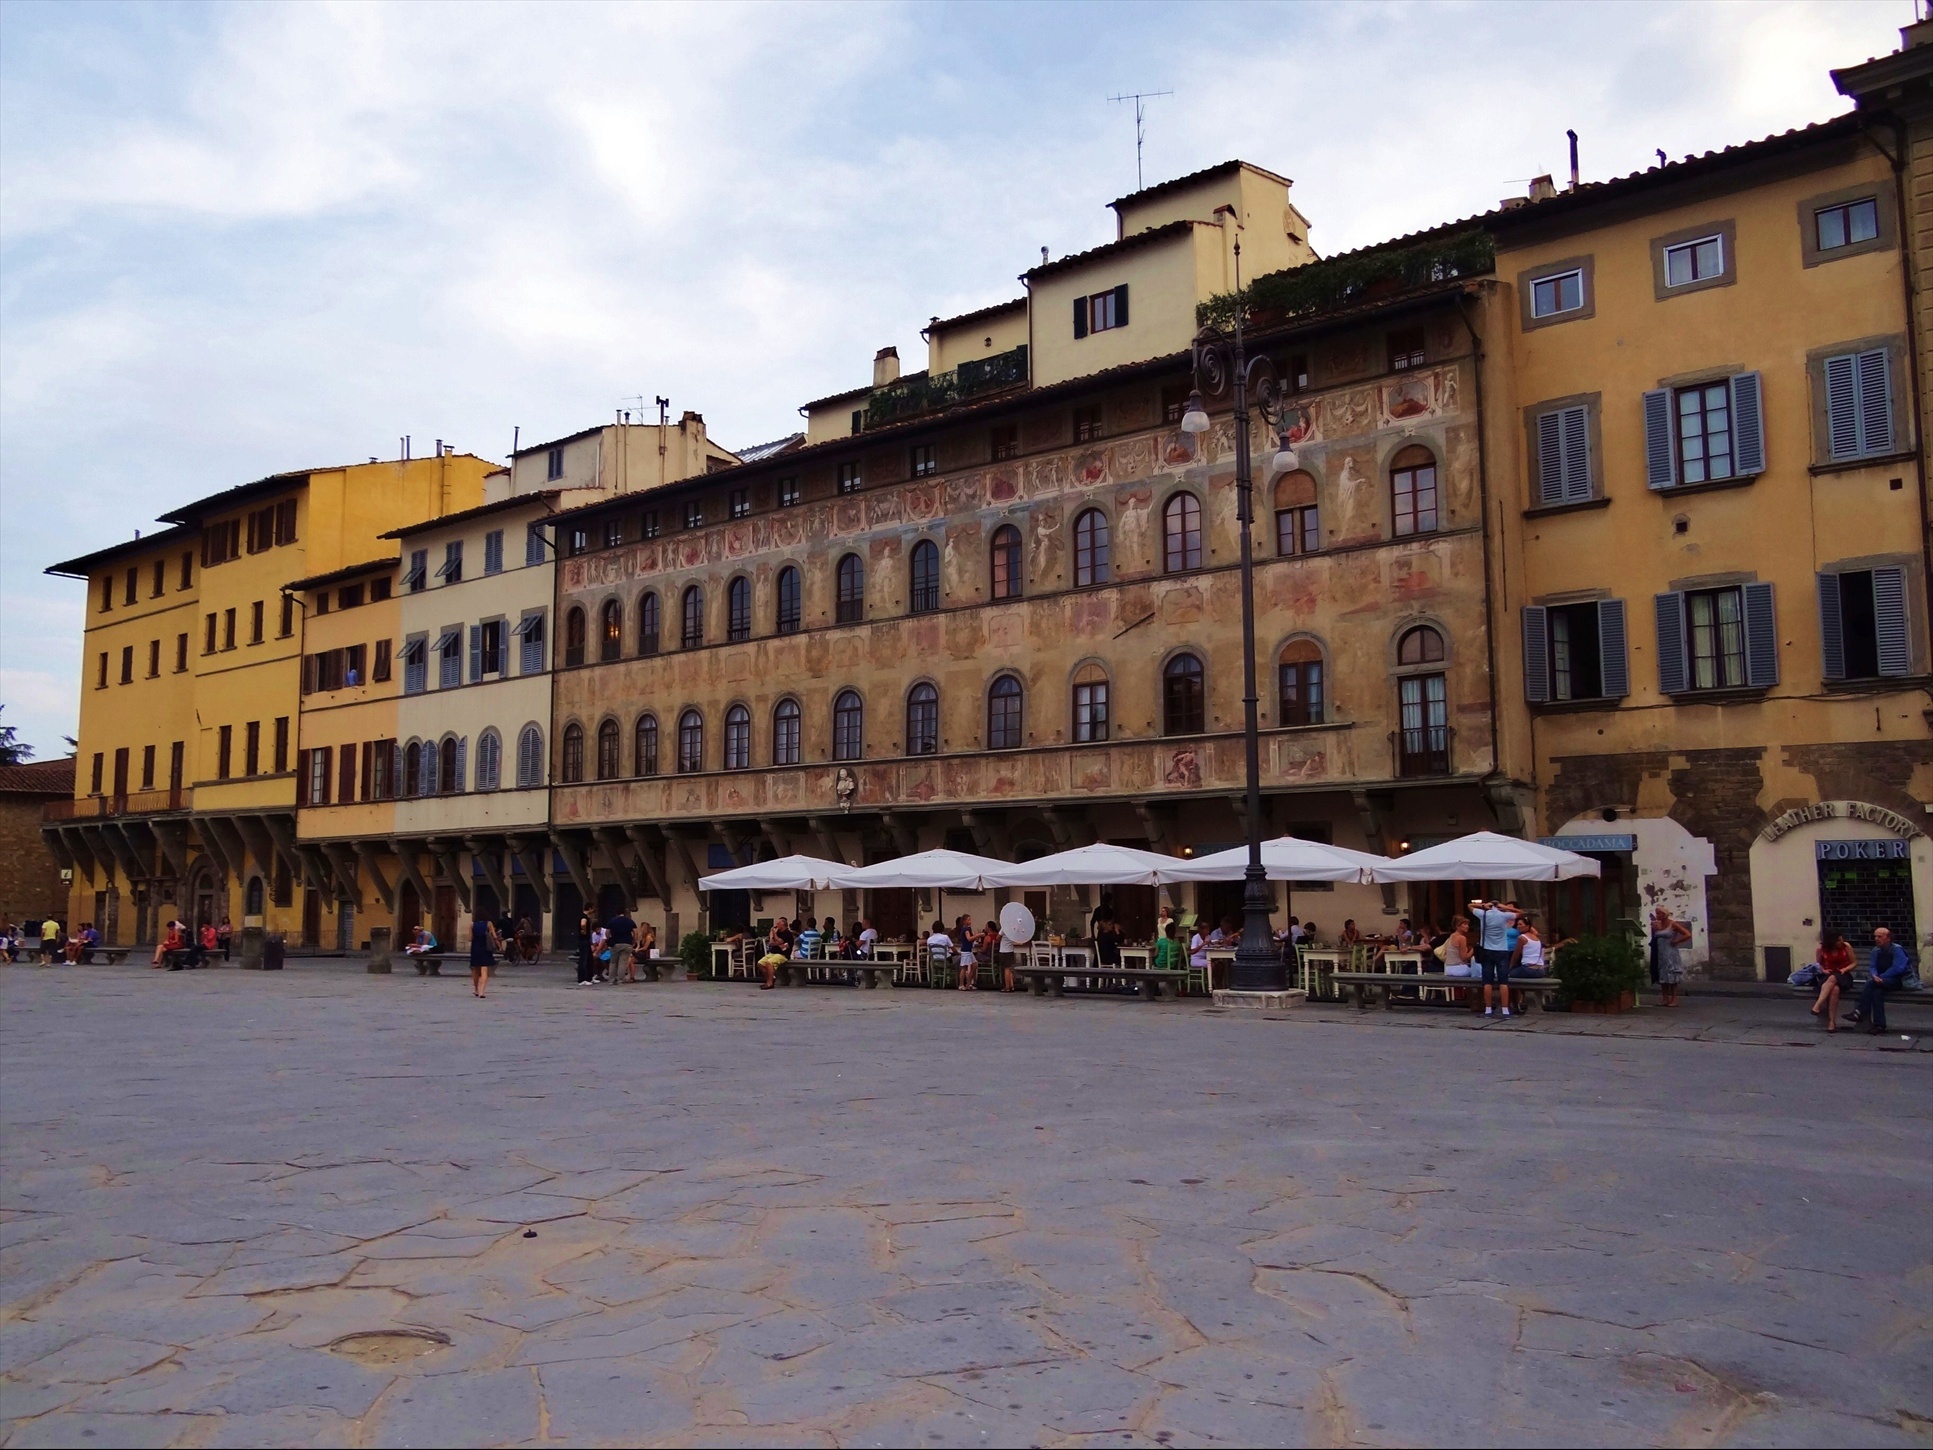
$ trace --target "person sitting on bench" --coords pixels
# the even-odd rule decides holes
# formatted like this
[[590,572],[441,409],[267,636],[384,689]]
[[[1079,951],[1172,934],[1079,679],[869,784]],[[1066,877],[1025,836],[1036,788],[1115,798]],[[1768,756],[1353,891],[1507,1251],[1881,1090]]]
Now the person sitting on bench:
[[1828,929],[1823,934],[1814,960],[1822,975],[1817,996],[1810,1013],[1821,1018],[1829,1033],[1837,1030],[1838,1006],[1842,996],[1850,992],[1855,961],[1853,951],[1840,932]]
[[412,942],[404,948],[404,954],[413,956],[433,953],[438,950],[438,942],[433,933],[424,926],[419,925],[414,931]]
[[1912,971],[1912,964],[1904,948],[1893,941],[1890,929],[1880,925],[1873,932],[1874,947],[1869,967],[1869,973],[1858,1007],[1851,1016],[1855,1023],[1864,1022],[1870,1035],[1886,1033],[1885,997],[1889,990],[1898,990]]

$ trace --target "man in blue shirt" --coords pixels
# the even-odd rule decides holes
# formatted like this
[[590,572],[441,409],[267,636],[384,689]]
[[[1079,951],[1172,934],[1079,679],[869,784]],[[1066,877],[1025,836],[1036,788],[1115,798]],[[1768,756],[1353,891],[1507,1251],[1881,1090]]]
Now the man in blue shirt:
[[1853,1020],[1866,1022],[1868,1033],[1876,1035],[1888,1031],[1885,1016],[1885,995],[1888,990],[1897,990],[1910,972],[1911,964],[1904,948],[1894,942],[1889,928],[1881,926],[1874,930],[1874,947],[1869,968],[1869,976]]
[[1469,903],[1473,925],[1477,931],[1476,957],[1480,965],[1484,991],[1484,1016],[1493,1016],[1493,989],[1502,991],[1502,1016],[1510,1016],[1508,979],[1511,953],[1511,932],[1518,919],[1518,912],[1493,901],[1473,900]]

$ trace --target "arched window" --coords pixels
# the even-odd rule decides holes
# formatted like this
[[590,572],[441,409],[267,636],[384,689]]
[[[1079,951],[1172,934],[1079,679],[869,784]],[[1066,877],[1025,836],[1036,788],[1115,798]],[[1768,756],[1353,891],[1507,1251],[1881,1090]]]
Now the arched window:
[[475,790],[482,791],[498,789],[501,783],[502,745],[500,736],[495,728],[487,728],[479,735],[475,771]]
[[677,768],[680,773],[694,773],[702,770],[704,757],[703,718],[697,709],[687,709],[679,718]]
[[1438,501],[1436,461],[1429,450],[1419,445],[1412,445],[1400,451],[1391,461],[1392,510],[1395,534],[1399,537],[1436,531],[1438,525]]
[[833,753],[836,760],[855,760],[863,757],[864,715],[862,699],[856,691],[848,689],[840,692],[835,700],[833,710]]
[[750,581],[744,575],[733,577],[728,587],[728,640],[734,642],[750,640],[752,631],[752,606]]
[[539,726],[533,723],[526,725],[520,733],[518,746],[517,783],[519,787],[533,787],[543,785],[545,763],[543,733]]
[[864,616],[864,564],[857,554],[847,554],[840,559],[836,571],[836,621],[842,624],[860,622]]
[[734,705],[727,712],[725,719],[724,750],[724,768],[728,770],[742,770],[751,766],[751,724],[749,710],[744,705]]
[[939,742],[939,700],[937,690],[932,684],[923,682],[914,686],[907,698],[906,733],[905,753],[909,755],[937,754]]
[[911,579],[910,608],[913,613],[930,612],[939,609],[941,600],[940,571],[940,554],[937,546],[932,540],[921,540],[913,547],[910,564]]
[[650,777],[659,774],[659,724],[654,714],[646,713],[639,717],[634,728],[634,764],[636,774],[640,777]]
[[248,882],[245,893],[244,915],[261,916],[264,912],[265,888],[263,878],[259,876],[252,876]]
[[460,792],[463,784],[463,772],[461,768],[461,751],[457,739],[451,735],[442,741],[438,753],[439,780],[438,793],[446,795]]
[[1205,730],[1205,695],[1203,666],[1199,658],[1191,653],[1182,653],[1169,660],[1163,670],[1163,701],[1164,735],[1202,734]]
[[1312,640],[1293,640],[1283,648],[1278,661],[1278,726],[1321,724],[1324,718],[1325,696],[1324,667],[1320,648]]
[[421,762],[422,748],[418,742],[410,741],[403,754],[404,767],[399,794],[406,797],[421,794],[420,786],[422,766]]
[[776,632],[783,635],[798,632],[802,624],[802,587],[800,570],[795,566],[787,564],[779,571],[776,594]]
[[561,777],[565,783],[574,783],[582,781],[584,773],[584,734],[581,725],[572,723],[565,727],[562,743]]
[[567,614],[565,636],[565,665],[569,667],[583,665],[586,661],[586,620],[583,608],[573,606]]
[[681,648],[688,649],[700,647],[704,641],[704,600],[702,588],[694,583],[686,588],[682,597]]
[[639,605],[639,654],[645,656],[657,655],[660,648],[661,627],[660,604],[656,591],[647,591],[642,595]]
[[1108,583],[1111,577],[1110,536],[1107,516],[1099,508],[1082,511],[1075,521],[1075,585],[1081,587]]
[[1400,637],[1398,648],[1398,662],[1401,667],[1443,662],[1446,657],[1444,641],[1441,635],[1435,628],[1425,625],[1411,628]]
[[608,780],[617,778],[620,773],[620,734],[617,721],[607,718],[598,727],[596,747],[596,779]]
[[992,599],[1018,598],[1022,592],[1022,545],[1020,531],[1012,525],[1003,525],[994,532],[991,541],[991,585]]
[[1109,682],[1106,672],[1099,664],[1090,662],[1076,672],[1073,687],[1072,710],[1073,738],[1077,743],[1105,742],[1110,738],[1111,706]]
[[599,659],[602,663],[621,659],[622,645],[622,607],[616,599],[606,600],[601,611]]
[[1202,561],[1201,506],[1193,494],[1184,492],[1172,497],[1165,506],[1163,514],[1165,572],[1173,573],[1201,568]]
[[1274,489],[1276,532],[1276,554],[1281,557],[1314,553],[1321,549],[1321,537],[1315,478],[1305,471],[1295,470],[1278,479]]
[[776,766],[798,765],[801,760],[801,709],[795,700],[787,699],[781,701],[774,710],[772,763]]
[[1018,748],[1023,742],[1023,688],[1018,678],[1010,674],[1001,674],[991,685],[988,694],[988,719],[987,742],[989,750]]

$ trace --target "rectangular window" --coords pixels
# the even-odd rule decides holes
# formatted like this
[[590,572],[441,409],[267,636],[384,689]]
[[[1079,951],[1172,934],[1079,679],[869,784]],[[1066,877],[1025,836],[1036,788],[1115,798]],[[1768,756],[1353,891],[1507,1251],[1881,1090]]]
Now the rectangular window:
[[364,601],[364,586],[359,583],[341,587],[337,593],[337,607],[344,610],[363,606]]
[[393,795],[392,771],[394,758],[394,740],[385,739],[371,743],[367,756],[370,766],[369,775],[370,783],[369,798],[379,800],[391,799]]
[[1388,366],[1391,371],[1407,370],[1423,366],[1426,360],[1425,332],[1418,328],[1391,332],[1388,337]]
[[258,600],[253,602],[250,609],[250,644],[259,644],[263,642],[265,622],[264,615],[266,602]]
[[1004,461],[1018,458],[1020,451],[1019,424],[1009,423],[994,426],[991,430],[991,456],[994,461]]
[[156,747],[150,744],[143,748],[141,783],[141,789],[145,791],[155,789]]
[[1531,284],[1531,311],[1534,318],[1550,317],[1583,308],[1584,273],[1580,269],[1534,280]]
[[202,537],[202,563],[204,568],[211,567],[227,562],[239,556],[241,520],[239,518],[205,526]]
[[277,504],[275,510],[274,543],[279,546],[296,543],[297,501],[291,497]]
[[580,524],[570,528],[566,537],[565,552],[570,557],[576,557],[584,553],[589,547],[587,529]]
[[1664,248],[1665,283],[1667,287],[1678,287],[1701,281],[1708,281],[1722,276],[1725,270],[1723,236],[1714,234]]
[[500,529],[486,533],[484,541],[484,572],[486,576],[504,572],[504,532]]
[[1095,743],[1108,741],[1110,728],[1108,683],[1105,679],[1075,684],[1074,690],[1074,740],[1080,743]]
[[176,741],[171,744],[170,761],[169,786],[171,790],[178,791],[183,787],[185,779],[185,741]]
[[1901,565],[1818,575],[1824,678],[1829,681],[1870,679],[1908,675],[1912,667],[1905,570]]
[[1073,436],[1076,443],[1092,442],[1101,438],[1101,410],[1097,407],[1085,407],[1073,409]]
[[427,586],[428,571],[427,567],[428,551],[424,549],[411,551],[409,568],[404,577],[404,586],[409,593],[422,592]]
[[290,717],[277,717],[273,723],[273,771],[278,775],[288,772]]
[[1893,398],[1888,351],[1883,347],[1827,357],[1824,361],[1828,458],[1835,461],[1888,454],[1894,451]]
[[1675,397],[1681,482],[1692,483],[1732,477],[1734,473],[1729,387],[1723,383],[1677,390]]
[[1290,355],[1283,379],[1287,391],[1294,393],[1308,391],[1311,386],[1312,375],[1309,354],[1299,353]]
[[126,572],[124,594],[124,605],[133,606],[138,602],[138,566],[129,568]]
[[1162,422],[1168,425],[1178,425],[1183,415],[1192,389],[1186,384],[1164,387],[1161,391]]
[[1450,771],[1446,684],[1442,673],[1403,677],[1399,682],[1398,773],[1404,777],[1446,774]]
[[1590,444],[1590,410],[1580,403],[1536,415],[1534,429],[1538,477],[1538,503],[1547,506],[1590,501],[1594,496]]
[[799,480],[796,476],[781,478],[778,483],[777,506],[781,508],[789,508],[797,505],[801,498]]
[[374,656],[371,674],[371,682],[389,682],[392,677],[392,641],[388,639],[379,639],[374,643]]
[[217,779],[226,781],[232,777],[232,726],[225,724],[218,727],[217,758]]
[[134,650],[133,645],[123,647],[121,656],[119,682],[123,684],[131,683],[134,675]]
[[1689,646],[1690,682],[1692,689],[1742,688],[1746,682],[1745,624],[1742,591],[1736,587],[1687,593],[1686,598]]
[[603,531],[603,547],[608,548],[614,548],[619,546],[623,543],[622,517],[612,517],[605,521]]
[[562,447],[552,447],[547,454],[547,481],[554,481],[562,478],[564,471],[564,451]]
[[1872,240],[1878,236],[1878,214],[1876,198],[1866,198],[1816,210],[1814,218],[1817,249],[1824,252]]
[[729,511],[731,519],[742,519],[748,517],[751,512],[749,488],[739,488],[732,491],[729,497]]
[[177,635],[174,668],[176,672],[185,672],[188,668],[188,656],[189,636],[185,631]]
[[330,803],[331,765],[332,752],[324,746],[304,752],[307,762],[307,802],[312,805],[326,805]]
[[642,518],[641,536],[646,539],[655,539],[661,537],[662,527],[659,511],[654,509],[645,511]]
[[156,678],[160,673],[161,649],[161,642],[158,638],[151,641],[149,646],[147,678]]
[[862,430],[864,425],[865,409],[856,409],[851,412],[850,419],[850,433],[857,436]]
[[[337,750],[338,765],[337,782],[339,803],[352,803],[355,797],[356,775],[356,746],[352,743],[342,743]],[[320,752],[326,757],[326,749]]]
[[385,575],[370,579],[368,586],[368,598],[371,603],[387,601],[391,596],[392,582],[389,576]]
[[415,694],[424,692],[427,688],[427,659],[428,649],[426,636],[418,635],[406,640],[403,652],[404,672],[404,694]]
[[437,576],[445,585],[451,585],[461,582],[463,575],[463,544],[461,540],[446,542],[445,559],[437,572]]
[[861,464],[854,461],[839,464],[838,469],[838,490],[842,495],[854,492],[861,488],[862,480]]
[[101,581],[101,590],[99,612],[111,612],[114,606],[114,595],[115,583],[113,575],[104,575]]
[[504,622],[500,620],[489,620],[480,625],[480,670],[484,677],[499,676],[504,673]]
[[1278,723],[1283,726],[1322,724],[1323,720],[1323,665],[1320,659],[1281,662],[1279,666],[1279,696]]
[[260,774],[260,756],[261,734],[259,721],[250,721],[245,724],[244,751],[244,775],[251,777]]
[[236,646],[237,610],[231,607],[223,611],[223,650],[233,650]]
[[525,557],[524,562],[526,567],[541,565],[545,560],[545,528],[541,523],[534,523],[527,526]]
[[684,529],[689,530],[695,530],[704,526],[704,512],[702,500],[690,500],[685,503],[684,516]]
[[1299,554],[1307,554],[1319,551],[1321,542],[1318,507],[1313,505],[1278,510],[1276,514],[1277,555],[1284,557]]
[[1093,333],[1124,327],[1129,323],[1128,286],[1123,284],[1112,289],[1074,300],[1074,336],[1078,339]]
[[184,590],[192,587],[193,577],[194,557],[192,551],[184,551],[180,557],[178,583],[178,588]]
[[313,603],[313,612],[319,616],[326,615],[330,612],[331,604],[330,596],[326,590],[316,592]]
[[520,672],[526,676],[543,672],[545,660],[545,615],[540,611],[522,616],[516,631],[521,641]]
[[910,466],[911,474],[914,478],[931,476],[937,472],[936,448],[931,444],[913,445],[910,451]]
[[348,646],[344,652],[344,684],[348,687],[358,687],[367,682],[367,646],[361,643]]
[[448,689],[460,686],[462,682],[462,643],[460,627],[449,627],[438,639],[439,689]]
[[165,587],[165,561],[157,559],[153,561],[150,594],[150,598],[158,598],[163,594]]
[[113,794],[118,798],[124,800],[128,793],[130,753],[127,747],[121,747],[114,752]]
[[267,508],[250,513],[246,519],[246,549],[249,554],[254,554],[266,551],[274,546],[275,532],[276,508],[272,505]]
[[101,651],[98,656],[96,688],[105,688],[108,683],[109,659],[108,651]]
[[90,794],[99,795],[103,793],[104,764],[104,753],[96,752],[92,757]]
[[216,613],[210,612],[205,615],[205,630],[204,653],[211,654],[216,651],[217,645],[218,617]]
[[292,636],[294,629],[294,614],[295,602],[293,597],[286,594],[282,596],[278,637],[285,638]]

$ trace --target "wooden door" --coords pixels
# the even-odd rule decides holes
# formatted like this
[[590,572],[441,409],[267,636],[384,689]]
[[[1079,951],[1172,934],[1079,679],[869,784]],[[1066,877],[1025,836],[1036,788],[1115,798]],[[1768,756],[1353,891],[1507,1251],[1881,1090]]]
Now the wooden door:
[[433,915],[431,929],[443,950],[453,950],[456,937],[457,898],[454,886],[447,884],[441,884],[434,887]]

